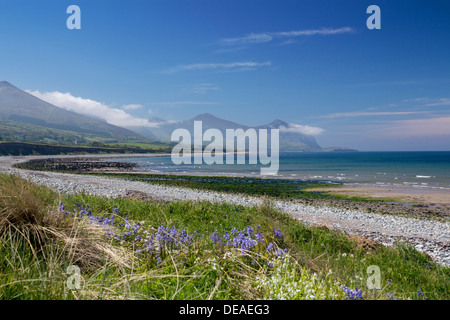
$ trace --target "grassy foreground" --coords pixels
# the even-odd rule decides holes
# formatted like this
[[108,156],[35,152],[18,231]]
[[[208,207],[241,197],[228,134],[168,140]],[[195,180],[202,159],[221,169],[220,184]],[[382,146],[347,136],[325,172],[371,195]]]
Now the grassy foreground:
[[[48,189],[34,185],[17,177],[2,175],[0,181],[0,299],[427,299],[449,299],[449,282],[450,268],[437,265],[428,257],[405,245],[388,248],[376,245],[363,239],[351,238],[325,228],[309,227],[271,208],[270,203],[256,208],[204,202],[164,203],[121,198],[110,199],[85,195],[59,195]],[[380,268],[380,289],[369,289],[367,285],[371,278],[370,265]]]

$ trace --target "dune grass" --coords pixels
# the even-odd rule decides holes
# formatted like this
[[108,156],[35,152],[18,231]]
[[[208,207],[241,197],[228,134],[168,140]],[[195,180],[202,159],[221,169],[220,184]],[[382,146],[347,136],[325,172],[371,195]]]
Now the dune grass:
[[[436,264],[427,256],[406,245],[388,248],[365,242],[325,228],[306,226],[288,215],[274,210],[269,203],[254,208],[225,204],[202,202],[186,202],[166,203],[124,198],[111,199],[83,194],[71,195],[59,195],[46,188],[37,186],[15,176],[0,176],[0,299],[273,299],[449,299],[449,268]],[[367,267],[377,265],[381,271],[381,289],[367,289]],[[74,270],[79,270],[79,278],[74,278]],[[73,286],[74,280],[79,279],[79,285]]]

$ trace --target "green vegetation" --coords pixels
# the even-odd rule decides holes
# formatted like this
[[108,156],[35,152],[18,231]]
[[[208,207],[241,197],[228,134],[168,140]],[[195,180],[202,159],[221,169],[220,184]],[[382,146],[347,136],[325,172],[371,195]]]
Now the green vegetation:
[[[300,200],[309,204],[319,201],[330,206],[348,208],[358,206],[361,210],[394,215],[405,216],[401,210],[392,210],[384,212],[372,208],[382,203],[399,203],[398,199],[390,198],[374,198],[350,195],[343,195],[331,192],[329,189],[335,189],[338,191],[342,184],[320,182],[311,180],[277,179],[246,177],[204,176],[171,175],[157,174],[101,173],[95,175],[118,178],[176,187],[180,187],[253,196],[263,196],[275,200]],[[442,220],[440,214],[436,217],[429,215],[425,217],[414,213],[409,212],[406,216],[420,218],[433,219],[440,221],[448,221],[444,218]],[[43,169],[35,166],[28,168],[38,170]],[[23,163],[22,168],[27,168],[27,163]],[[324,187],[328,191],[323,191]]]
[[279,179],[232,177],[218,176],[198,176],[176,175],[143,174],[111,173],[99,174],[101,175],[125,179],[135,181],[141,181],[156,184],[205,190],[249,195],[252,196],[264,196],[276,199],[311,199],[330,199],[365,202],[395,202],[395,199],[373,199],[365,197],[355,196],[348,196],[333,194],[320,190],[320,188],[339,188],[340,184],[333,184],[314,181],[309,181],[289,179]]
[[316,187],[332,187],[336,186],[335,184],[323,183],[312,181],[307,181],[283,179],[271,179],[217,176],[198,176],[146,174],[109,173],[104,175],[110,177],[115,177],[135,181],[140,181],[157,184],[180,187],[185,187],[213,191],[243,194],[254,196],[263,196],[286,199],[291,198],[316,199],[317,198],[331,198],[333,196],[309,189]]
[[108,147],[119,148],[132,148],[137,149],[148,150],[154,152],[165,152],[169,153],[171,150],[171,144],[162,142],[155,141],[151,143],[146,142],[142,142],[136,141],[138,142],[125,142],[111,143],[107,144]]
[[169,151],[169,147],[159,146],[155,149],[144,149],[133,147],[124,146],[122,147],[114,147],[104,146],[100,143],[93,143],[89,146],[58,145],[39,143],[30,143],[8,142],[0,142],[0,155],[10,155],[14,156],[33,155],[56,155],[79,154],[103,154],[144,153],[161,152],[165,149]]
[[[75,126],[72,127],[59,124],[55,128],[50,125],[31,123],[9,120],[0,119],[0,141],[2,144],[0,147],[0,155],[20,155],[43,154],[47,155],[77,153],[109,153],[113,152],[120,153],[168,152],[170,151],[170,144],[147,140],[142,137],[127,135],[120,136],[117,132],[113,131],[101,132],[91,132]],[[132,133],[129,131],[118,127],[117,130],[124,130],[123,133]],[[105,123],[107,129],[113,130],[113,127],[109,128]]]
[[41,125],[27,123],[9,120],[0,120],[0,140],[4,141],[17,142],[38,143],[42,143],[62,145],[70,145],[74,146],[79,145],[89,145],[93,143],[99,143],[106,144],[118,142],[119,140],[111,136],[109,137],[98,135],[99,134],[77,132],[73,131],[48,127]]
[[[274,210],[269,204],[255,208],[206,202],[188,202],[166,203],[123,198],[112,199],[81,194],[73,195],[60,195],[14,176],[0,176],[0,299],[262,299],[345,299],[352,298],[377,299],[449,299],[449,268],[438,265],[427,256],[404,244],[391,248],[369,245],[361,239],[351,239],[343,234],[323,228],[306,226],[288,215]],[[376,264],[381,270],[381,290],[367,289],[367,268]],[[79,289],[68,289],[68,282],[71,278],[67,268],[73,264],[80,268],[81,281]],[[351,289],[357,294],[348,294]]]

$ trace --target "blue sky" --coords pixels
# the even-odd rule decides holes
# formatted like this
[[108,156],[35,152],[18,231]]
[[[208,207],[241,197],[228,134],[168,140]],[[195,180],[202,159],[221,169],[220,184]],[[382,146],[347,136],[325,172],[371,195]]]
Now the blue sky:
[[[133,122],[146,125],[150,116],[173,120],[184,120],[206,112],[243,124],[260,125],[279,119],[295,124],[316,128],[318,142],[323,146],[344,146],[364,150],[450,150],[450,2],[437,0],[429,1],[348,1],[186,0],[108,1],[100,0],[8,1],[0,0],[0,78],[63,107],[105,119],[111,123],[128,125]],[[68,30],[66,8],[73,3],[81,8],[81,30]],[[373,3],[381,8],[381,30],[368,30],[366,8]]]

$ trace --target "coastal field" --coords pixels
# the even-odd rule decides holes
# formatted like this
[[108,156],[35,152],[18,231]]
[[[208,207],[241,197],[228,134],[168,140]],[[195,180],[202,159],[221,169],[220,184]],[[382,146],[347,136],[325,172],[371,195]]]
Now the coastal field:
[[[1,249],[3,258],[0,282],[0,299],[283,299],[449,299],[449,268],[446,264],[448,253],[448,221],[444,213],[434,218],[395,215],[385,212],[371,212],[371,206],[391,206],[378,202],[335,197],[315,191],[309,195],[293,199],[294,184],[277,185],[282,193],[271,197],[267,195],[267,184],[254,182],[254,187],[241,190],[223,190],[228,185],[233,185],[225,176],[209,185],[204,181],[177,177],[173,182],[138,181],[128,178],[25,170],[10,167],[18,158],[3,158],[0,195],[1,219]],[[370,289],[371,277],[374,266],[380,270],[379,287]],[[80,282],[69,282],[68,268],[79,270]],[[351,207],[355,202],[371,204],[366,207]],[[309,185],[303,185],[302,192],[307,192]]]
[[[107,198],[83,194],[61,195],[17,177],[2,175],[1,180],[1,233],[2,269],[0,281],[0,298],[5,299],[449,299],[448,282],[449,270],[432,261],[428,256],[403,243],[389,249],[363,238],[349,236],[326,228],[308,226],[272,208],[270,203],[257,207],[249,207],[207,202],[163,202],[122,198]],[[376,265],[382,271],[380,289],[367,289],[367,267]],[[70,266],[79,267],[81,279],[78,287],[69,291],[67,271]]]

